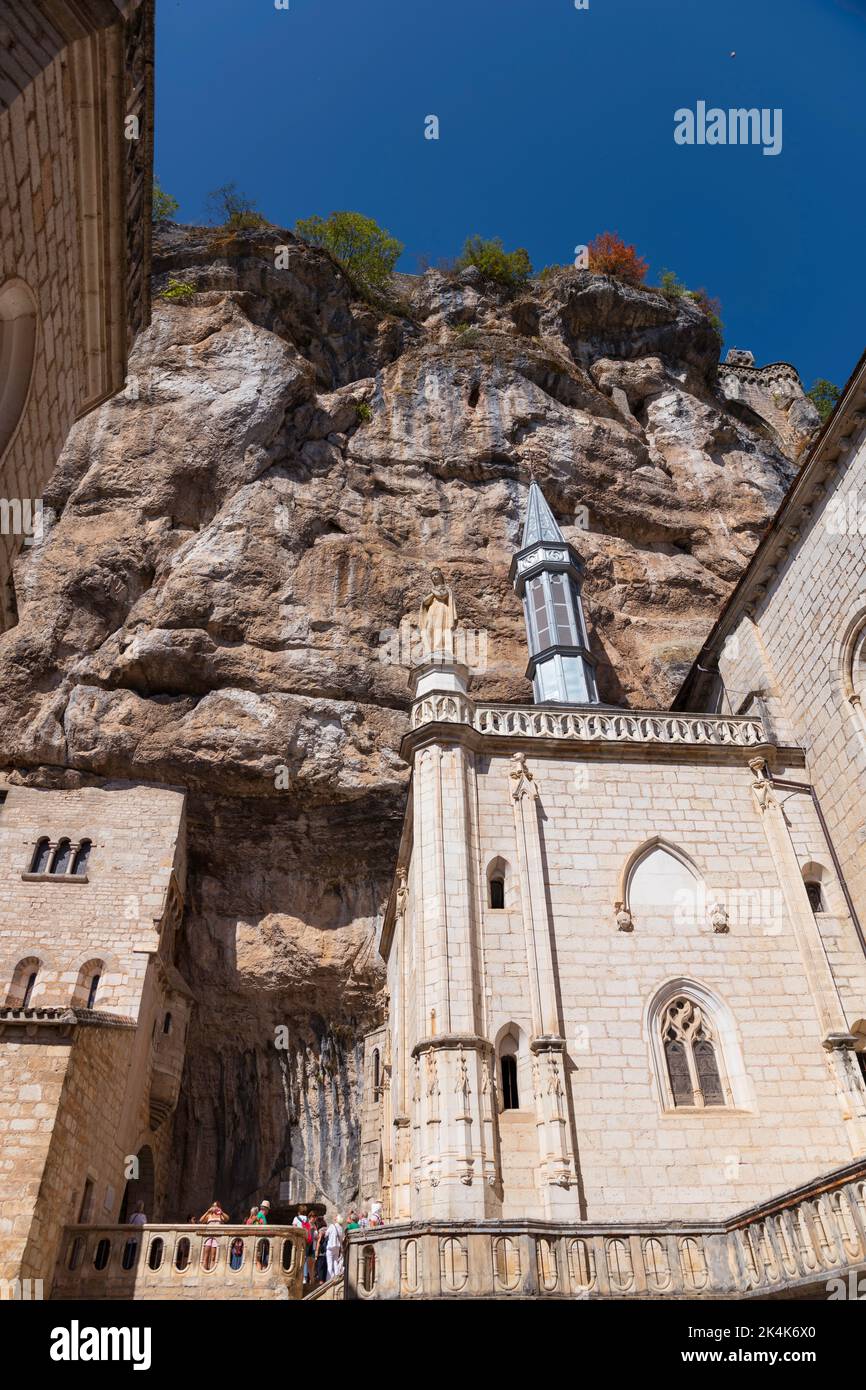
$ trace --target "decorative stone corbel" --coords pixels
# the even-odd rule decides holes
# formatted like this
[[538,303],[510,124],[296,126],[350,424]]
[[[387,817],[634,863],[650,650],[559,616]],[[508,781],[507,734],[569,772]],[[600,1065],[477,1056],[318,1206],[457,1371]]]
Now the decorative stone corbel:
[[771,806],[776,805],[776,800],[772,785],[766,775],[767,764],[764,758],[749,759],[749,766],[752,770],[754,777],[752,784],[752,790],[757,805],[762,814]]
[[710,913],[710,919],[715,933],[726,934],[729,932],[729,915],[727,911],[721,903],[717,903],[712,906]]
[[530,770],[528,769],[525,752],[519,751],[512,755],[509,776],[511,783],[511,797],[513,801],[518,801],[525,797],[534,800],[538,798],[538,786]]
[[631,911],[627,908],[623,902],[618,901],[614,903],[614,908],[618,930],[622,932],[631,932],[635,929]]

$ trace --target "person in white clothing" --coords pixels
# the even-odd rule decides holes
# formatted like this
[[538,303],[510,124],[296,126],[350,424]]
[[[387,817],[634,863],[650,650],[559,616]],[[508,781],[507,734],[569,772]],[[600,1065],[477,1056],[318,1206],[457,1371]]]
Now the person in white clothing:
[[329,1279],[339,1277],[343,1272],[343,1249],[344,1235],[341,1215],[337,1214],[332,1219],[328,1227],[326,1235],[326,1245],[328,1276]]

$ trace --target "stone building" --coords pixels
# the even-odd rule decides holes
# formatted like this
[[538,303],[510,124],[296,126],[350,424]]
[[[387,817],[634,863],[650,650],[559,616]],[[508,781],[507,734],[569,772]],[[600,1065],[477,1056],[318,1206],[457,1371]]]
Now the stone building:
[[32,544],[43,533],[42,495],[73,421],[123,387],[129,346],[138,330],[150,321],[150,218],[152,175],[153,0],[0,0],[0,631],[15,622],[16,609],[11,565],[22,544]]
[[108,783],[60,791],[5,785],[0,810],[0,1119],[4,1134],[0,1165],[0,1280],[41,1280],[49,1290],[65,1225],[115,1222],[131,1216],[139,1199],[151,1221],[157,1213],[169,1117],[179,1092],[191,995],[173,961],[185,887],[184,793],[171,787]]
[[443,649],[414,669],[411,726],[401,749],[413,776],[395,880],[379,944],[389,975],[386,1026],[368,1040],[364,1178],[380,1185],[390,1224],[353,1242],[347,1289],[357,1297],[459,1296],[664,1297],[806,1291],[866,1254],[866,951],[862,930],[864,818],[858,793],[866,755],[860,696],[864,609],[862,533],[850,527],[866,458],[861,367],[704,650],[674,712],[620,710],[596,701],[580,591],[581,564],[534,483],[512,578],[524,602],[535,706],[478,704],[469,693],[467,669]]

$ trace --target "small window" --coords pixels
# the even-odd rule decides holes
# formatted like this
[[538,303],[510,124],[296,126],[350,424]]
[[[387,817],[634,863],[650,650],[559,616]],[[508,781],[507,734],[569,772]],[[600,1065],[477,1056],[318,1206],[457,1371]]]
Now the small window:
[[380,1055],[379,1048],[374,1048],[372,1056],[373,1100],[379,1100],[381,1092]]
[[122,1268],[127,1271],[134,1268],[137,1260],[138,1242],[136,1238],[130,1238],[125,1242],[122,1258]]
[[94,1009],[98,989],[101,977],[99,974],[94,974],[90,982],[86,1006],[88,1010]]
[[821,886],[819,882],[813,880],[811,881],[806,881],[805,885],[809,903],[813,913],[821,913],[826,910],[824,904]]
[[17,1008],[29,1008],[31,1004],[31,999],[38,976],[40,965],[39,959],[35,957],[28,957],[18,963],[14,970],[10,987],[5,1000],[6,1007]]
[[176,1249],[175,1260],[175,1268],[181,1272],[186,1270],[189,1264],[190,1256],[190,1240],[186,1237],[182,1237],[178,1242]]
[[43,874],[48,872],[50,857],[50,840],[46,837],[39,840],[35,848],[30,867],[30,872],[36,874]]
[[172,1016],[170,1012],[167,1012],[164,1017],[162,1031],[164,1035],[170,1034],[172,1029]]
[[163,1261],[164,1251],[164,1240],[160,1237],[155,1237],[151,1243],[148,1258],[148,1267],[153,1271],[158,1271],[161,1267]]
[[61,875],[66,873],[69,867],[71,856],[71,845],[69,839],[62,839],[58,844],[51,865],[50,873],[56,875]]
[[375,1286],[376,1276],[376,1258],[374,1245],[368,1245],[363,1248],[361,1259],[361,1278],[362,1286],[365,1292],[372,1292]]
[[79,1224],[86,1224],[90,1222],[92,1214],[93,1199],[94,1193],[94,1184],[92,1179],[88,1178],[85,1182],[83,1195],[79,1213]]
[[499,877],[492,877],[489,881],[489,906],[494,909],[504,909],[505,905],[505,883],[503,878]]
[[241,1238],[235,1238],[230,1244],[229,1265],[230,1270],[237,1272],[242,1268],[244,1257],[244,1240]]
[[73,1240],[70,1247],[67,1264],[67,1268],[71,1271],[75,1271],[80,1265],[84,1249],[84,1238],[79,1236]]
[[104,1270],[107,1266],[110,1255],[111,1243],[107,1238],[101,1238],[97,1244],[94,1259],[94,1267],[99,1271]]
[[87,872],[87,868],[91,850],[91,840],[82,840],[79,845],[76,851],[72,867],[72,874],[79,876],[85,876]]
[[503,1109],[519,1109],[519,1102],[517,1080],[517,1065],[516,1058],[512,1055],[502,1055],[501,1060]]
[[270,1262],[270,1241],[266,1239],[260,1239],[257,1244],[256,1251],[256,1261],[257,1267],[261,1270],[265,1270],[269,1268]]
[[293,1270],[295,1263],[295,1242],[290,1238],[286,1238],[283,1243],[282,1258],[282,1267],[284,1271],[288,1273]]

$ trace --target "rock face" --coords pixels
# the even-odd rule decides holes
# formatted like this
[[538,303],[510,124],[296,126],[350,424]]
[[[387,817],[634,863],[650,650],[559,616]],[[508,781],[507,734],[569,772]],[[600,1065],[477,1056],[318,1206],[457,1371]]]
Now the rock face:
[[[364,303],[327,255],[272,230],[221,241],[205,230],[170,228],[156,242],[157,295],[172,275],[197,287],[192,303],[156,302],[153,325],[136,342],[127,388],[74,427],[45,498],[46,538],[23,557],[16,575],[19,621],[0,641],[0,720],[13,777],[51,786],[116,775],[189,787],[190,882],[181,967],[197,998],[175,1131],[175,1170],[166,1178],[164,1214],[182,1216],[215,1195],[236,1210],[294,1170],[343,1201],[356,1179],[358,1040],[376,1017],[380,982],[372,941],[393,868],[407,782],[397,751],[410,698],[396,628],[415,608],[434,564],[445,569],[463,626],[486,635],[486,657],[472,679],[480,698],[529,701],[522,611],[506,580],[533,472],[588,569],[584,592],[603,701],[664,707],[777,505],[818,416],[791,381],[785,406],[752,375],[739,393],[717,379],[719,339],[698,307],[584,272],[562,271],[517,293],[486,288],[475,272],[396,279],[406,312],[390,314]],[[285,247],[285,268],[275,269],[274,242]]]

